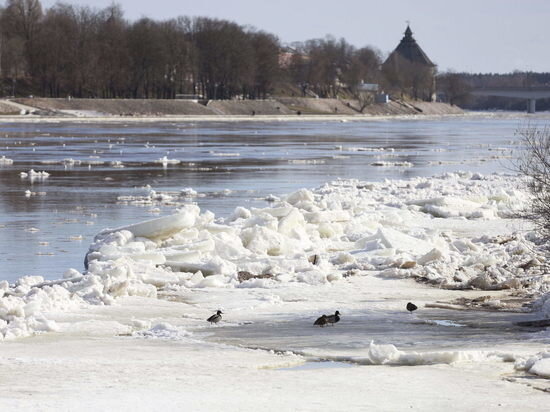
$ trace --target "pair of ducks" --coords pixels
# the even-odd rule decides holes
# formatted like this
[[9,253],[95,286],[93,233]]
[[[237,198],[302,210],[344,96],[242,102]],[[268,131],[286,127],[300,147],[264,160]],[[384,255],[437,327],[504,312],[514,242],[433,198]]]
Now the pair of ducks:
[[340,321],[340,312],[336,311],[334,315],[330,315],[328,316],[324,314],[315,321],[313,325],[323,327],[327,325],[333,325],[338,322]]
[[[330,315],[328,316],[324,314],[315,321],[313,325],[323,327],[327,325],[333,325],[339,321],[340,319],[340,312],[336,311],[334,315]],[[418,307],[414,304],[410,302],[408,302],[406,306],[406,309],[411,313],[418,309]]]
[[[324,314],[315,321],[313,325],[323,327],[327,325],[333,325],[340,321],[340,313],[338,310],[332,315],[328,316]],[[222,319],[223,311],[219,310],[213,315],[206,320],[212,324],[217,323]],[[417,310],[417,306],[409,301],[406,306],[406,309],[412,314],[413,311]]]

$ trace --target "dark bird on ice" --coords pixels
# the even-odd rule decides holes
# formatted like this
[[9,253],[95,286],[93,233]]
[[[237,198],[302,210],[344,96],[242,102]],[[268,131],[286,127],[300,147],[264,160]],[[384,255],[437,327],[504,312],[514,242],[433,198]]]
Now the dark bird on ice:
[[211,323],[211,324],[219,322],[222,318],[222,316],[221,316],[223,312],[219,310],[216,313],[208,318],[207,321]]
[[333,325],[336,323],[340,321],[340,312],[338,311],[336,311],[334,315],[330,315],[326,317],[326,319],[327,323]]
[[412,314],[413,311],[417,310],[417,306],[414,304],[410,302],[408,302],[406,306],[406,309]]
[[313,325],[316,326],[324,327],[328,323],[327,320],[327,316],[323,314],[323,315],[316,320]]

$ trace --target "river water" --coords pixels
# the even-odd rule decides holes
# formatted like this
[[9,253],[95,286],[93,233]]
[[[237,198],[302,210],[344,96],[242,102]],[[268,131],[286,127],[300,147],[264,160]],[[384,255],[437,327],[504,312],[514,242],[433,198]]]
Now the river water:
[[[0,124],[0,155],[13,160],[12,165],[0,165],[0,280],[12,281],[24,275],[40,275],[48,279],[58,279],[68,267],[83,270],[83,258],[95,234],[105,227],[116,227],[168,213],[175,208],[171,204],[138,205],[127,198],[147,195],[150,191],[179,193],[182,189],[191,188],[199,194],[185,199],[222,217],[229,215],[236,206],[265,206],[268,194],[278,196],[303,187],[312,188],[338,178],[354,178],[373,181],[418,176],[431,176],[449,171],[464,170],[483,173],[510,172],[514,153],[518,148],[517,129],[525,125],[525,116],[506,115],[498,118],[469,116],[437,119],[330,122],[236,122],[92,124],[70,123],[42,123]],[[31,169],[50,173],[47,179],[23,178],[20,174]],[[181,163],[158,162],[164,157]]]

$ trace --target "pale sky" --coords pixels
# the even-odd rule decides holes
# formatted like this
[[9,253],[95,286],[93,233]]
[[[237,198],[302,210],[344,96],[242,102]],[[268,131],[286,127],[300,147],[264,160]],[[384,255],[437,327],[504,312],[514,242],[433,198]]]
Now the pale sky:
[[[118,0],[128,19],[133,20],[146,16],[156,19],[168,19],[179,15],[192,16],[206,16],[227,19],[243,25],[250,25],[277,35],[284,42],[301,41],[330,34],[338,38],[342,37],[357,47],[372,45],[386,54],[395,48],[402,36],[406,26],[406,20],[410,21],[415,38],[427,54],[439,67],[440,72],[449,69],[458,71],[481,72],[510,72],[515,70],[550,71],[550,51],[548,44],[550,37],[550,0],[301,0]],[[103,8],[111,4],[113,0],[69,0],[65,3]],[[57,0],[42,0],[43,7],[51,7]]]

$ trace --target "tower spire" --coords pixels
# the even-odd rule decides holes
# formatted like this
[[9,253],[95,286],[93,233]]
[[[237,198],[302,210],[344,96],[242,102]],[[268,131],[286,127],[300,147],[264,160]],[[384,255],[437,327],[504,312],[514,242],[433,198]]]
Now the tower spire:
[[408,20],[405,22],[407,23],[407,27],[405,33],[404,33],[406,38],[408,38],[412,37],[412,30],[410,28],[410,21]]

